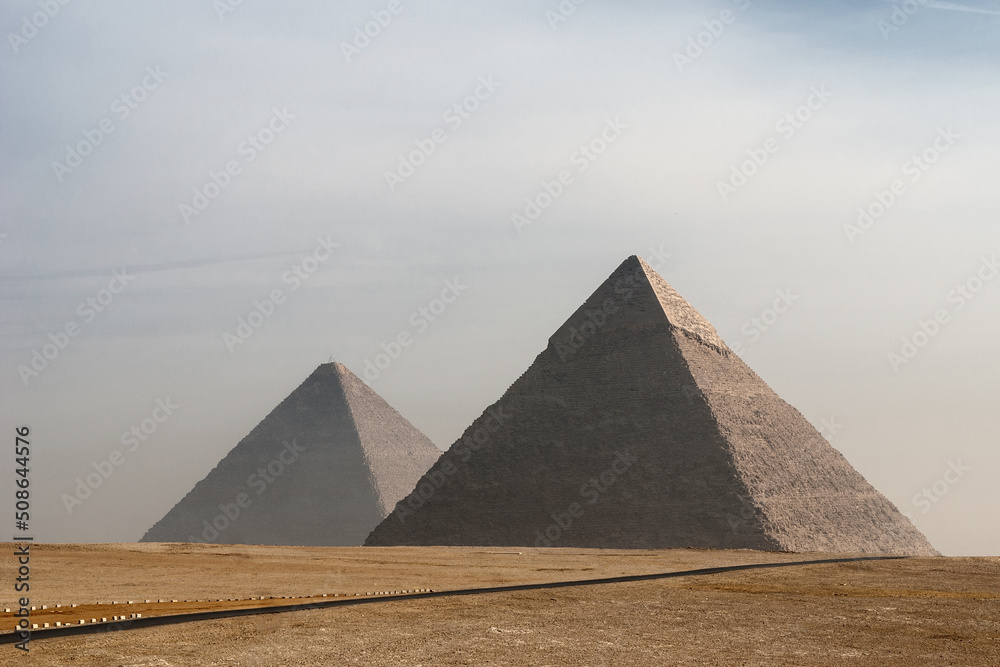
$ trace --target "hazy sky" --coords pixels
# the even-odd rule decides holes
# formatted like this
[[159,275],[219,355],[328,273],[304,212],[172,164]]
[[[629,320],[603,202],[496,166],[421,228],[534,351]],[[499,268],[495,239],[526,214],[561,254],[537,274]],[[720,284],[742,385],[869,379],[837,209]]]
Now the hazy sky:
[[[159,2],[3,1],[0,67],[0,256],[2,428],[12,442],[18,424],[32,428],[33,533],[47,541],[135,541],[315,368],[332,357],[358,373],[403,331],[415,342],[368,384],[444,449],[544,350],[548,338],[627,255],[640,254],[698,309],[757,372],[815,425],[946,554],[1000,554],[998,421],[1000,304],[998,204],[1000,1],[725,2],[384,0],[334,3],[188,0]],[[120,464],[70,513],[62,500],[117,450]],[[13,503],[13,453],[6,449],[0,495]],[[447,288],[459,294],[432,322],[421,314]],[[122,445],[133,426],[144,437]]]

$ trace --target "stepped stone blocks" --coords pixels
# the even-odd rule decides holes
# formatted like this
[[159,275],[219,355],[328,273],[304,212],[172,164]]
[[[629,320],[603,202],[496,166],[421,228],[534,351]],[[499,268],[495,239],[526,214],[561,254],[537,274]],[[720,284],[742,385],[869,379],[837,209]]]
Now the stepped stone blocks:
[[366,545],[430,545],[559,546],[613,548],[709,548],[933,555],[937,553],[918,530],[844,459],[798,411],[778,397],[721,339],[709,323],[641,259],[633,255],[555,333],[527,371],[474,423],[367,538]]
[[342,364],[322,364],[259,424],[202,480],[143,536],[142,541],[193,541],[235,544],[334,546],[357,546],[409,491],[441,453],[430,441]]

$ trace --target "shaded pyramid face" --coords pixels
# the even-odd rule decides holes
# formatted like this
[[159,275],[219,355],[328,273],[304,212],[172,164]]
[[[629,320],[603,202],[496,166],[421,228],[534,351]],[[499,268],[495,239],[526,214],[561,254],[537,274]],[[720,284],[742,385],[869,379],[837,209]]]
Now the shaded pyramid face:
[[171,510],[145,534],[141,541],[170,541],[284,545],[357,546],[409,491],[441,453],[430,441],[342,364],[324,364],[316,369]]
[[799,412],[779,398],[720,338],[713,327],[639,257],[629,257],[550,339],[547,348],[495,404],[476,420],[367,539],[367,545],[487,545],[622,548],[747,548],[765,550],[918,554],[936,554],[922,534],[845,460]]

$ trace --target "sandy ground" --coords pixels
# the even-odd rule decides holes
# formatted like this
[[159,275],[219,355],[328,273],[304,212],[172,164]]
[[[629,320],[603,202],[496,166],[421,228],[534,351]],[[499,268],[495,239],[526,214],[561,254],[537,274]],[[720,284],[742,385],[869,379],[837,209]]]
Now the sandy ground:
[[[586,665],[1000,665],[1000,558],[916,558],[900,560],[791,567],[640,582],[393,602],[208,621],[85,636],[33,640],[27,657],[10,644],[0,645],[0,665],[166,666],[171,665],[478,665],[483,664]],[[32,547],[32,603],[38,607],[32,620],[101,616],[140,612],[146,616],[184,611],[184,600],[210,600],[197,608],[259,606],[248,598],[339,595],[421,588],[437,590],[618,576],[742,564],[803,560],[827,556],[743,551],[430,548],[313,548],[123,544],[119,545],[36,545]],[[15,568],[12,545],[6,544],[2,579],[13,582]],[[14,607],[12,583],[0,588],[0,607]],[[2,614],[2,630],[14,626],[10,614]]]

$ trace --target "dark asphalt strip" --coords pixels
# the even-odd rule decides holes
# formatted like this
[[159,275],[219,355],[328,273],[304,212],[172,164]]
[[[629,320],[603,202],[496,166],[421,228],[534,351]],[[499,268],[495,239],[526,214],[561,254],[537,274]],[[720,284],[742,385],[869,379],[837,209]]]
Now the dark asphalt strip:
[[[701,576],[748,570],[813,565],[903,559],[907,556],[872,556],[772,563],[762,563],[648,574],[566,581],[435,591],[421,593],[371,597],[346,598],[279,606],[188,613],[136,619],[118,622],[57,627],[31,631],[31,641],[43,639],[128,630],[200,621],[245,616],[331,608],[364,604],[389,603],[398,601],[496,593],[539,590],[596,585],[637,582],[673,578]],[[0,644],[14,643],[22,640],[17,633],[0,633]]]

